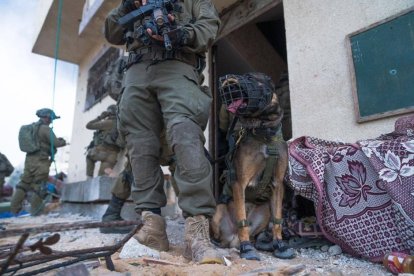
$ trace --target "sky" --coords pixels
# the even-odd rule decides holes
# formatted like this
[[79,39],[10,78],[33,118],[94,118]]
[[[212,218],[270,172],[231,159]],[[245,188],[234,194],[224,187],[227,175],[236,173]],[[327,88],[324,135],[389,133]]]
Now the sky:
[[57,61],[55,91],[54,83],[55,59],[32,53],[32,48],[38,31],[35,27],[39,19],[36,19],[39,2],[45,0],[0,0],[0,26],[1,30],[0,51],[0,127],[1,131],[0,138],[0,152],[6,155],[9,160],[16,167],[24,164],[25,153],[21,152],[18,145],[18,133],[21,125],[27,124],[37,121],[36,111],[41,108],[52,108],[61,119],[55,120],[53,124],[53,130],[58,137],[63,137],[70,143],[74,113],[78,69],[76,65],[61,61]]

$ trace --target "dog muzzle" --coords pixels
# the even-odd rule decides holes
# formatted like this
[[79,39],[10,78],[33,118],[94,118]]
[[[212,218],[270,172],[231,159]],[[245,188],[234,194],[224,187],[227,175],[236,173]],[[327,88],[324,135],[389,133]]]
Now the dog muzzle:
[[273,83],[269,77],[261,73],[247,73],[249,74],[239,75],[230,74],[219,78],[219,91],[222,102],[228,111],[238,116],[249,116],[263,109],[270,103],[274,89]]

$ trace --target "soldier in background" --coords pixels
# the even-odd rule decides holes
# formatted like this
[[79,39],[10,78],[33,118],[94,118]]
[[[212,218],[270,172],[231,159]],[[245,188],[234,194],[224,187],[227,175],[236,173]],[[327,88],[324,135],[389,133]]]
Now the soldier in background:
[[87,178],[90,179],[94,176],[95,162],[101,161],[100,167],[98,172],[98,176],[105,175],[105,169],[113,169],[117,162],[118,154],[123,146],[118,143],[118,134],[116,120],[116,105],[110,105],[101,115],[87,123],[86,128],[91,130],[95,130],[93,137],[93,140],[88,147],[86,159],[86,170]]
[[7,158],[4,154],[0,153],[0,201],[2,201],[3,186],[5,182],[5,177],[7,177],[11,175],[11,174],[14,170],[14,168]]
[[[56,154],[58,148],[66,145],[66,141],[62,138],[57,138],[49,126],[53,120],[61,118],[55,114],[53,110],[46,108],[44,108],[37,111],[36,115],[40,118],[38,122],[32,124],[34,129],[32,139],[36,142],[37,148],[28,153],[27,151],[24,167],[24,171],[21,177],[21,181],[17,184],[11,200],[11,213],[18,214],[22,209],[22,204],[27,194],[30,192],[32,193],[30,200],[31,208],[30,213],[33,215],[39,215],[43,208],[43,201],[47,194],[47,189],[46,185],[48,180],[50,166],[52,161],[52,157]],[[19,132],[19,144],[21,149],[24,150],[21,145],[25,143],[30,143],[30,141],[21,141]]]
[[[126,152],[126,160],[123,171],[119,175],[111,191],[112,196],[107,209],[102,218],[102,222],[122,221],[121,212],[126,201],[131,195],[131,189],[134,178],[128,154]],[[161,148],[162,154],[161,152],[160,166],[168,166],[172,176],[174,173],[175,167],[174,158],[173,154],[169,148],[165,136],[165,132],[163,132],[160,138],[162,146]],[[133,226],[120,226],[118,227],[110,227],[100,228],[100,232],[105,234],[114,233],[127,233],[132,230]],[[178,188],[173,178],[171,178],[171,183],[176,195],[178,195]]]

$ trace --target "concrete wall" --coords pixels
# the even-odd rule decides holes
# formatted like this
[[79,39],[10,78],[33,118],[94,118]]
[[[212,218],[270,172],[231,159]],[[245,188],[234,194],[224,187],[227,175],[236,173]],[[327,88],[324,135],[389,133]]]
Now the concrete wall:
[[[108,96],[104,97],[101,102],[99,102],[86,111],[84,109],[86,97],[88,73],[90,66],[91,68],[99,56],[100,53],[104,51],[104,45],[103,41],[97,41],[96,46],[92,48],[89,54],[87,55],[79,66],[79,72],[75,105],[74,119],[71,143],[71,150],[69,162],[68,177],[68,182],[74,182],[86,180],[86,161],[85,149],[93,138],[93,131],[86,129],[86,123],[97,117],[102,111],[106,110],[107,106],[116,103],[113,99]],[[117,162],[116,171],[120,171],[123,162]],[[96,163],[95,174],[96,174],[100,163]],[[122,158],[121,153],[120,156]]]
[[388,118],[357,124],[352,95],[350,68],[346,37],[347,35],[400,12],[413,6],[414,0],[371,0],[289,0],[283,2],[286,32],[291,101],[293,132],[294,138],[304,135],[330,140],[336,140],[348,142],[354,142],[359,139],[374,138],[381,134],[393,131],[394,123],[397,117]]
[[43,1],[39,1],[39,3],[37,3],[35,12],[38,19],[38,20],[34,22],[35,26],[34,28],[34,32],[32,33],[32,37],[33,45],[38,35],[39,34],[42,27],[45,19],[50,8],[52,4],[53,0],[45,0]]

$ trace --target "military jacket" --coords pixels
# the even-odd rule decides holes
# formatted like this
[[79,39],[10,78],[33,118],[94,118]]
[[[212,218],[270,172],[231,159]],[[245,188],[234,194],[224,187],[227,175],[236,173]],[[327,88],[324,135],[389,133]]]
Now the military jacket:
[[[181,50],[188,53],[195,53],[203,55],[212,44],[215,38],[220,25],[219,17],[211,0],[177,0],[175,6],[173,13],[178,26],[182,26],[189,34],[188,45],[185,45]],[[120,45],[126,44],[126,40],[124,34],[126,30],[122,25],[118,24],[118,19],[125,15],[122,10],[121,5],[110,12],[105,21],[105,36],[109,43]],[[129,45],[127,51],[135,50],[140,48],[147,47],[141,42],[136,39],[136,43]],[[134,30],[143,23],[139,20],[134,23]]]
[[92,130],[96,130],[96,133],[94,135],[94,146],[98,145],[103,144],[115,146],[119,147],[119,146],[116,141],[117,140],[115,136],[117,136],[116,118],[114,116],[110,116],[103,119],[99,115],[98,117],[94,119],[87,123],[86,128]]
[[51,146],[53,143],[53,148],[55,154],[57,152],[56,148],[62,147],[66,145],[66,141],[62,138],[57,138],[54,133],[52,129],[49,126],[45,124],[41,124],[38,131],[38,136],[40,147],[40,153],[51,155]]

